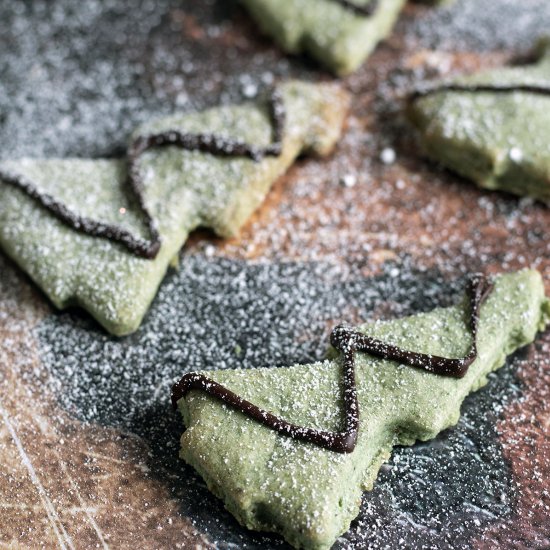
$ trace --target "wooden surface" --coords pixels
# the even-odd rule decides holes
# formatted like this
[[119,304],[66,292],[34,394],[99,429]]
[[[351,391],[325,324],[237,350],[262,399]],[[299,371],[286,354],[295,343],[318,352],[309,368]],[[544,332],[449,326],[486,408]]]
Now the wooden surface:
[[[269,294],[256,272],[273,270],[283,298],[271,297],[273,318],[264,326],[258,316],[257,330],[293,323],[292,294],[282,291],[301,277],[311,278],[314,297],[299,310],[305,325],[291,338],[311,341],[298,356],[277,349],[277,341],[259,340],[271,362],[251,353],[246,367],[312,359],[322,354],[330,327],[341,320],[395,315],[429,307],[436,298],[424,292],[429,279],[430,290],[443,292],[467,273],[478,270],[490,273],[530,266],[541,270],[550,293],[550,210],[539,204],[498,193],[483,191],[422,159],[401,113],[402,97],[418,80],[504,64],[527,52],[527,45],[549,11],[529,15],[539,4],[525,2],[526,17],[508,37],[491,40],[452,26],[461,10],[475,10],[474,2],[461,2],[437,17],[426,7],[408,5],[396,29],[359,72],[341,82],[354,95],[345,135],[330,159],[300,161],[273,186],[273,191],[236,240],[222,241],[199,231],[182,251],[181,264],[194,266],[192,292],[198,292],[202,269],[209,278],[210,264],[247,274],[248,291]],[[152,386],[154,413],[146,422],[85,410],[78,397],[89,382],[89,394],[101,396],[103,382],[88,376],[86,354],[63,345],[75,336],[56,339],[57,330],[72,334],[73,324],[108,356],[109,339],[80,312],[56,314],[38,290],[4,255],[0,255],[0,547],[127,548],[260,548],[285,547],[280,538],[246,533],[207,491],[193,471],[177,460],[177,439],[182,427],[169,406],[169,378]],[[375,492],[366,496],[362,514],[337,548],[419,547],[424,543],[431,548],[546,548],[550,546],[550,394],[550,333],[546,333],[491,380],[490,388],[468,400],[466,420],[435,443],[397,452],[401,458],[385,468]],[[121,33],[122,49],[113,53],[122,64],[125,56],[143,66],[139,82],[155,101],[143,100],[144,115],[130,114],[123,90],[115,103],[121,123],[112,127],[73,114],[81,101],[100,118],[111,116],[84,92],[66,109],[40,107],[44,98],[37,89],[37,114],[28,111],[14,99],[12,120],[0,117],[0,125],[31,128],[14,145],[3,132],[4,156],[23,154],[98,155],[117,149],[125,139],[128,120],[172,109],[179,100],[185,110],[240,97],[249,85],[260,87],[273,78],[292,76],[325,80],[332,79],[304,58],[283,56],[234,3],[165,2],[139,7],[145,20],[161,10],[150,29],[133,37]],[[429,482],[414,499],[403,486],[420,458],[453,462],[456,449],[476,458],[482,479],[463,471],[465,490],[446,471],[441,488]],[[185,268],[173,276],[139,334],[124,342],[113,340],[113,350],[143,346],[147,335],[162,335],[159,311],[185,289]],[[338,297],[320,320],[315,300],[324,300],[319,265],[336,270],[331,289],[352,280],[345,292],[354,299],[339,314]],[[64,116],[74,116],[58,142],[37,129]],[[11,81],[16,100],[32,89],[32,70]],[[236,287],[218,289],[229,319],[238,313],[230,298]],[[396,297],[387,290],[410,285],[413,297],[402,307]],[[25,36],[17,34],[10,59],[29,54]],[[83,76],[100,69],[74,54]],[[35,63],[40,67],[40,45],[53,34],[34,37]],[[495,0],[478,11],[493,10],[495,18],[507,16]],[[381,162],[383,149],[395,151],[395,163]],[[73,372],[64,379],[61,368],[73,357]],[[59,2],[67,19],[77,3]],[[106,20],[116,18],[103,3],[96,4]],[[437,471],[419,467],[419,476],[438,476]],[[307,328],[308,316],[321,327],[316,333]],[[363,300],[363,292],[372,287],[377,299]],[[169,372],[173,378],[187,366],[175,365]],[[341,181],[347,174],[356,184],[347,188]],[[43,23],[59,29],[51,13]],[[173,61],[184,56],[188,70]],[[118,18],[130,7],[121,1]],[[448,501],[457,509],[438,511]],[[173,360],[160,352],[157,362]],[[290,262],[299,271],[286,274]],[[117,385],[105,387],[116,397]],[[97,124],[96,135],[85,126]],[[205,360],[201,368],[216,368]],[[450,35],[441,39],[446,24]],[[241,366],[237,358],[229,366]]]

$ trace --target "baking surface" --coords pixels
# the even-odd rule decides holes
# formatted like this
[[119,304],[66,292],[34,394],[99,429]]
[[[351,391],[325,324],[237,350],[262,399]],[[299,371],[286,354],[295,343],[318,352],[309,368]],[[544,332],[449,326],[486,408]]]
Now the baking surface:
[[[483,191],[421,159],[400,110],[405,92],[424,79],[496,66],[526,55],[535,39],[550,27],[550,4],[545,0],[460,0],[451,8],[436,9],[409,4],[393,34],[358,72],[341,82],[354,96],[346,134],[330,159],[300,161],[281,179],[237,239],[225,242],[204,231],[195,234],[182,252],[179,269],[171,271],[141,329],[129,338],[111,339],[82,312],[55,312],[32,283],[0,253],[0,547],[129,548],[287,548],[280,538],[241,529],[192,469],[176,458],[182,422],[169,406],[169,387],[187,370],[289,365],[321,358],[327,349],[330,330],[337,323],[403,315],[453,302],[468,272],[482,270],[490,273],[528,266],[541,270],[550,293],[550,210],[534,201]],[[280,78],[333,79],[303,57],[286,57],[269,42],[234,1],[88,1],[13,1],[0,3],[0,159],[27,156],[95,156],[119,154],[131,130],[143,120],[176,110],[191,110],[252,97]],[[550,336],[548,332],[491,376],[490,385],[466,400],[459,425],[429,443],[398,450],[384,467],[372,492],[364,494],[362,512],[334,548],[546,548],[550,546],[550,394]]]

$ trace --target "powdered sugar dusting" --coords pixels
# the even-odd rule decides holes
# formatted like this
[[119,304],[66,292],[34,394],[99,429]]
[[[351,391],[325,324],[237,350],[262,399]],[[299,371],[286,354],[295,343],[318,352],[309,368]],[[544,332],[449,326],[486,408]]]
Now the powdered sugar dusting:
[[[77,425],[82,432],[92,432],[96,423],[115,427],[123,440],[128,432],[137,434],[149,445],[138,450],[143,470],[174,497],[164,510],[167,525],[177,525],[173,502],[222,548],[267,548],[283,546],[279,539],[243,530],[207,490],[198,476],[177,458],[181,419],[169,409],[168,386],[187,369],[278,366],[321,358],[331,327],[338,322],[399,315],[430,308],[459,288],[461,274],[481,268],[492,271],[533,265],[550,275],[548,211],[534,202],[482,191],[422,161],[412,146],[397,97],[424,79],[497,65],[530,48],[533,39],[549,26],[548,3],[542,0],[528,2],[459,0],[451,8],[408,7],[392,37],[359,72],[344,81],[355,97],[348,128],[335,156],[326,161],[301,163],[275,187],[270,199],[238,239],[224,242],[198,234],[181,260],[181,270],[168,279],[143,327],[135,336],[122,340],[108,338],[82,314],[52,314],[37,330],[45,363],[40,374],[49,378],[59,404],[74,417],[91,423]],[[255,95],[281,77],[328,78],[305,58],[285,56],[261,35],[235,2],[148,1],[32,2],[14,0],[0,4],[0,47],[5,68],[0,83],[0,157],[59,155],[95,156],[120,153],[132,129],[158,115],[238,101]],[[483,531],[492,526],[484,542],[512,546],[529,530],[533,509],[549,512],[543,492],[548,474],[542,435],[536,462],[526,450],[543,417],[538,399],[520,400],[519,395],[547,395],[539,375],[548,337],[532,359],[522,365],[521,386],[513,365],[502,369],[485,390],[468,400],[460,426],[429,444],[397,451],[373,492],[365,494],[362,513],[337,548],[400,546],[466,548],[484,546]],[[24,376],[26,356],[10,339],[0,343],[12,351],[8,368],[30,386],[37,378]],[[11,295],[13,269],[0,272],[5,297]],[[0,316],[9,317],[18,307],[10,302],[0,302]],[[383,165],[379,157],[386,148],[395,151],[395,163]],[[147,543],[159,542],[162,533],[154,523],[149,529]],[[543,546],[548,526],[539,524],[534,541]],[[127,457],[118,455],[121,479],[130,466]],[[114,492],[111,504],[121,515],[123,508]],[[213,329],[218,350],[204,336]],[[496,430],[505,431],[504,455]],[[52,407],[51,416],[65,417]],[[379,278],[372,278],[388,260]]]
[[[235,529],[235,522],[217,511],[212,518],[198,503],[207,498],[196,476],[176,459],[181,420],[169,410],[169,386],[182,374],[191,370],[280,366],[323,358],[329,330],[336,322],[370,318],[376,308],[389,303],[392,317],[450,302],[463,283],[448,284],[437,272],[418,273],[406,266],[388,266],[383,275],[373,278],[362,278],[359,265],[344,269],[324,264],[251,265],[227,260],[211,260],[199,255],[185,255],[178,272],[172,275],[163,287],[143,327],[136,334],[119,341],[111,339],[78,316],[63,314],[50,317],[37,328],[43,355],[62,405],[73,415],[85,421],[110,425],[142,436],[151,446],[150,468],[162,479],[170,479],[185,513],[196,520],[196,525],[216,540],[262,547],[267,543],[260,535]],[[349,536],[352,541],[367,535],[376,548],[395,538],[397,531],[360,527],[378,517],[386,517],[389,496],[400,503],[393,513],[433,527],[435,534],[467,540],[487,522],[510,513],[512,484],[507,476],[492,478],[490,492],[478,490],[488,472],[503,470],[500,446],[496,440],[491,411],[499,410],[514,394],[513,371],[509,367],[487,391],[473,397],[458,431],[424,446],[425,459],[418,461],[418,452],[410,450],[398,451],[392,476],[384,476],[374,493],[365,496],[365,509]],[[429,479],[445,479],[440,495],[433,494],[428,517],[423,507],[415,508],[418,484],[429,484]],[[458,504],[472,501],[485,513],[464,514]],[[398,536],[414,542],[420,536],[418,530],[400,531]],[[472,437],[483,454],[472,454]],[[338,420],[339,410],[336,417],[323,420],[331,426]],[[411,467],[423,481],[410,477]],[[448,502],[458,503],[447,510]],[[447,532],[449,521],[454,528]],[[315,415],[309,420],[319,423]]]

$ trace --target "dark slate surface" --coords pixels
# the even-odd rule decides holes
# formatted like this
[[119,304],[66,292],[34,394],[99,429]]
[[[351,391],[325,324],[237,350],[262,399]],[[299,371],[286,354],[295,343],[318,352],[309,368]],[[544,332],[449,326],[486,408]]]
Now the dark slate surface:
[[[203,256],[184,256],[180,270],[168,278],[144,324],[136,334],[117,341],[77,313],[50,315],[37,329],[44,363],[52,374],[60,404],[79,420],[109,425],[145,438],[153,450],[149,467],[161,481],[167,479],[181,500],[182,511],[223,548],[232,543],[258,549],[277,546],[280,541],[244,531],[209,494],[196,474],[177,460],[178,438],[183,426],[169,405],[170,383],[190,370],[221,368],[247,368],[285,365],[322,359],[328,343],[328,325],[340,319],[368,318],[371,311],[392,300],[397,305],[391,314],[403,315],[447,304],[462,286],[458,281],[451,284],[436,272],[419,272],[409,267],[388,265],[384,274],[373,278],[360,277],[352,268],[344,277],[341,269],[319,264],[248,265],[239,261],[207,259]],[[365,495],[362,513],[338,547],[366,545],[370,548],[401,547],[470,548],[470,541],[489,524],[509,514],[513,505],[513,487],[494,428],[498,413],[510,398],[521,395],[514,378],[514,368],[506,366],[486,389],[468,399],[460,424],[429,443],[397,451],[389,465],[385,466],[374,491]]]
[[[188,516],[222,548],[269,548],[283,545],[279,538],[250,533],[239,527],[191,470],[176,459],[180,422],[167,403],[171,380],[191,368],[276,366],[319,358],[326,348],[329,326],[346,318],[354,320],[385,311],[388,316],[428,309],[446,300],[460,288],[460,279],[452,282],[435,270],[422,270],[407,262],[388,265],[380,277],[365,277],[352,262],[346,268],[307,263],[256,265],[193,254],[183,257],[181,270],[167,279],[140,332],[122,341],[108,338],[80,312],[52,314],[35,329],[58,402],[72,417],[138,434],[151,445],[150,466],[159,483],[168,485]],[[12,0],[0,2],[0,159],[27,156],[96,156],[120,154],[132,128],[148,118],[177,110],[190,110],[251,96],[278,77],[331,78],[303,57],[286,57],[261,36],[233,0],[196,2],[180,0],[60,0],[56,2]],[[459,426],[429,443],[398,451],[382,472],[374,491],[365,495],[363,510],[347,535],[336,545],[340,548],[469,548],[481,531],[514,513],[516,488],[497,437],[496,424],[504,405],[522,395],[512,360],[485,389],[467,400]],[[399,24],[399,31],[407,43],[456,53],[489,52],[511,47],[520,54],[528,50],[533,40],[550,29],[550,4],[545,0],[460,0],[452,6],[432,11],[422,9]],[[510,210],[510,217],[516,212],[517,202],[499,201]],[[220,351],[209,349],[214,339]],[[482,262],[476,249],[474,263]],[[352,76],[349,87],[358,85]]]

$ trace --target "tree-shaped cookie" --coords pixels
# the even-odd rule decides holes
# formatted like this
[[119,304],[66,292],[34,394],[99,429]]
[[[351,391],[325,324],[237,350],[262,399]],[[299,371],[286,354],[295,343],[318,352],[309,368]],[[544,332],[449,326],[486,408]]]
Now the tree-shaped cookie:
[[138,328],[172,259],[176,256],[191,230],[199,226],[211,227],[219,236],[233,236],[265,196],[274,180],[284,172],[300,153],[328,154],[339,137],[347,108],[347,96],[336,86],[291,82],[280,86],[270,101],[215,108],[201,113],[177,114],[151,122],[138,129],[133,137],[128,160],[28,159],[0,163],[0,246],[28,273],[58,308],[77,305],[87,309],[107,330],[117,335],[127,334]]
[[241,0],[265,33],[273,37],[282,48],[291,53],[307,52],[323,65],[338,75],[343,75],[353,72],[363,63],[377,45],[391,30],[406,0]]
[[410,118],[419,131],[422,146],[428,156],[484,188],[504,190],[514,194],[529,196],[550,204],[550,46],[547,41],[541,45],[538,62],[527,66],[496,69],[428,87],[415,93],[409,108]]
[[549,319],[550,305],[546,298],[540,274],[534,270],[499,276],[492,285],[481,277],[472,288],[472,295],[459,305],[397,320],[369,323],[354,331],[339,327],[331,339],[340,352],[333,351],[328,360],[320,363],[281,368],[193,373],[184,376],[173,388],[173,402],[178,404],[187,428],[181,439],[181,456],[200,473],[213,493],[223,499],[227,508],[246,528],[278,532],[297,548],[328,549],[359,512],[362,490],[371,488],[379,470],[395,445],[409,445],[418,440],[428,440],[458,421],[462,399],[485,384],[489,373],[502,366],[508,354],[532,341]]

